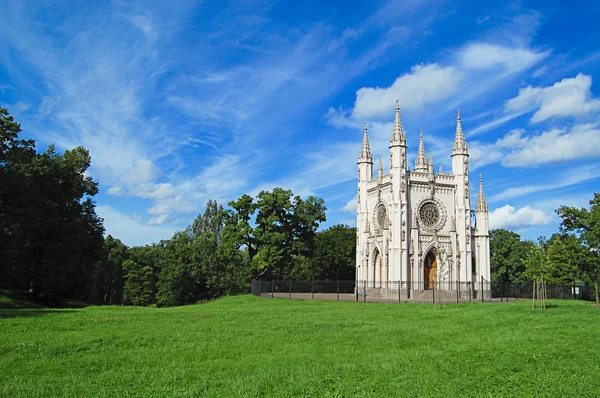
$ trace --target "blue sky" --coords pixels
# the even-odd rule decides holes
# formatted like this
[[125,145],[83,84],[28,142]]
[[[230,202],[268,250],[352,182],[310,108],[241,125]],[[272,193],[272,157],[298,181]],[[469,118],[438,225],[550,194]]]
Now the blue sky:
[[0,15],[0,102],[22,125],[24,135],[36,139],[39,151],[54,143],[61,150],[83,144],[92,154],[91,176],[101,185],[96,205],[109,233],[131,246],[165,239],[191,222],[211,198],[225,204],[241,195],[281,186],[302,195],[317,195],[326,199],[328,224],[355,224],[356,166],[364,121],[368,120],[373,154],[387,160],[387,145],[393,122],[395,99],[399,99],[412,163],[417,151],[419,128],[423,128],[426,150],[448,171],[458,107],[471,154],[471,174],[483,174],[492,226],[513,229],[527,238],[553,234],[560,224],[553,210],[562,204],[584,206],[598,189],[600,174],[600,24],[600,5],[596,2],[455,2],[451,1],[295,2],[248,1],[240,2],[56,2],[8,1]]

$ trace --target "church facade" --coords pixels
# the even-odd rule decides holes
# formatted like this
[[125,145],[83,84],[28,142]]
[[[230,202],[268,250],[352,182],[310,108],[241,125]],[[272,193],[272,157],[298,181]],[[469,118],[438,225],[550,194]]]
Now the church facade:
[[362,146],[358,159],[358,183],[356,273],[358,290],[370,294],[390,288],[411,290],[454,289],[460,290],[462,286],[476,286],[482,281],[490,281],[490,250],[488,205],[484,195],[481,176],[479,180],[479,192],[473,213],[470,199],[469,158],[468,147],[463,133],[459,110],[451,157],[452,161],[452,172],[443,172],[441,164],[436,172],[431,155],[427,160],[422,131],[414,170],[408,167],[406,136],[402,125],[399,106],[397,101],[394,127],[389,141],[389,171],[385,173],[380,158],[377,173],[373,176],[373,159],[369,143],[368,130],[365,122]]

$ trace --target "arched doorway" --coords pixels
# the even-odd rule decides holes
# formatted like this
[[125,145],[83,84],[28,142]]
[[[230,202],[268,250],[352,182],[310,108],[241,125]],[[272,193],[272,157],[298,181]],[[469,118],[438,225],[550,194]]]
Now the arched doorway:
[[438,269],[437,264],[437,259],[434,250],[430,250],[426,256],[424,260],[424,289],[428,290],[433,289],[436,287]]
[[373,263],[373,287],[380,288],[381,288],[382,283],[383,269],[382,262],[383,258],[380,254],[378,249],[375,249],[374,255],[373,258],[374,258]]

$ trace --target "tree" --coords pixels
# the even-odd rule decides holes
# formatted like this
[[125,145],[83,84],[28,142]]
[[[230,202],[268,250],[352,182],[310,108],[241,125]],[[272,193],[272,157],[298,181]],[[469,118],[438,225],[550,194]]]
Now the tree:
[[305,200],[298,196],[293,196],[292,191],[276,188],[271,191],[262,191],[258,194],[256,202],[248,195],[244,195],[237,200],[229,203],[231,209],[226,212],[225,226],[223,232],[223,238],[226,243],[237,249],[245,246],[253,269],[253,278],[257,279],[264,276],[268,273],[284,278],[289,277],[294,266],[311,252],[314,246],[314,239],[319,223],[326,220],[325,213],[326,208],[322,199],[310,196]]
[[523,261],[527,257],[531,247],[529,243],[521,241],[520,235],[514,232],[503,229],[498,229],[490,231],[490,260],[492,280],[513,281],[519,280],[525,268]]
[[36,154],[33,140],[22,140],[18,138],[20,127],[4,109],[0,108],[0,245],[3,255],[3,266],[0,274],[10,288],[21,289],[29,288],[34,294],[50,303],[58,303],[66,298],[84,298],[94,264],[101,259],[103,244],[103,230],[102,219],[97,216],[92,198],[98,191],[97,184],[86,174],[91,162],[89,152],[81,146],[58,155],[52,145],[44,153]]
[[21,128],[8,113],[6,109],[0,107],[0,250],[3,259],[0,263],[0,286],[8,288],[28,288],[27,278],[19,267],[25,254],[22,246],[27,236],[27,231],[25,227],[35,209],[26,203],[32,196],[32,189],[30,180],[27,176],[27,169],[35,157],[35,150],[34,141],[19,139]]
[[598,280],[600,276],[600,193],[595,193],[593,198],[589,201],[590,209],[565,206],[561,206],[556,212],[562,220],[560,229],[563,233],[577,233],[589,252],[589,261],[583,271],[594,281],[597,306],[600,308],[600,301],[598,289]]
[[91,284],[89,288],[90,292],[89,298],[91,302],[106,304],[118,304],[122,303],[123,276],[123,262],[129,258],[127,248],[120,240],[108,235],[104,241],[104,248],[102,260],[96,263],[94,269]]
[[552,270],[548,261],[547,250],[548,252],[548,245],[545,237],[539,237],[537,242],[532,242],[526,257],[524,258],[523,263],[525,267],[523,274],[524,277],[531,280],[537,280],[543,278],[546,280],[551,276]]
[[154,274],[152,268],[148,266],[142,266],[134,261],[132,260],[126,260],[123,264],[123,268],[125,272],[125,283],[123,289],[123,304],[128,305],[145,306],[151,304],[153,301]]
[[294,279],[315,280],[354,280],[356,267],[356,228],[345,226],[347,225],[335,225],[324,231],[317,232],[315,238],[315,247],[311,257],[307,258],[304,264],[298,267],[293,272]]
[[583,246],[581,241],[576,236],[567,234],[554,234],[548,243],[548,252],[547,250],[548,261],[551,273],[548,280],[554,283],[565,284],[572,284],[584,268],[588,250]]
[[191,225],[183,231],[177,232],[166,246],[164,263],[159,276],[157,300],[160,306],[171,306],[187,304],[210,299],[242,290],[247,281],[248,272],[242,251],[223,242],[222,235],[225,214],[222,207],[215,201],[209,199],[205,212],[197,216]]

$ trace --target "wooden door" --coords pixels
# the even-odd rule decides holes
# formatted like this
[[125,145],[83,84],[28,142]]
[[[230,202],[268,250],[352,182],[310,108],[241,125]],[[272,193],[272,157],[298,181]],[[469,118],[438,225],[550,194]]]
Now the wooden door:
[[436,286],[437,278],[437,259],[434,255],[433,257],[433,261],[431,264],[429,275],[429,281],[430,289],[434,289],[438,286]]
[[435,255],[433,252],[429,252],[425,258],[424,267],[424,289],[428,290],[429,289],[433,289],[436,287],[437,275],[437,260]]

